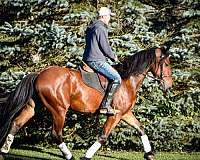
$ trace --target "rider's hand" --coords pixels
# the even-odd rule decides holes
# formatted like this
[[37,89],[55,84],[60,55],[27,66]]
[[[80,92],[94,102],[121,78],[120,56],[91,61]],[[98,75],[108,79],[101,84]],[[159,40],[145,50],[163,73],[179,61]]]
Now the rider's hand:
[[114,60],[114,65],[120,65],[118,64],[122,65],[122,64],[119,60],[117,56],[116,56]]
[[117,56],[116,56],[114,60],[115,60],[116,63],[120,61],[119,60]]

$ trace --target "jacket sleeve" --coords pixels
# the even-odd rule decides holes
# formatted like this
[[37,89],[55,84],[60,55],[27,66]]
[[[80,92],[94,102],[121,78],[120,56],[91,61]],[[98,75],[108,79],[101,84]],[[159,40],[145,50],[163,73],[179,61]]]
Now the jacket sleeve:
[[97,38],[98,44],[100,49],[104,55],[105,56],[109,58],[113,61],[115,61],[116,55],[112,50],[109,44],[108,39],[108,33],[104,27],[99,27],[96,31]]

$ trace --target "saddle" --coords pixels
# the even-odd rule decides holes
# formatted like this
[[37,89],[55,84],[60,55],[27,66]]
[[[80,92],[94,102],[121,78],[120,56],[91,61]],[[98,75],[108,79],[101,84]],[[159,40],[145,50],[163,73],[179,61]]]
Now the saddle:
[[103,95],[105,94],[105,91],[107,87],[108,83],[108,82],[107,78],[98,73],[97,73],[90,67],[85,63],[83,61],[82,66],[79,67],[80,72],[84,83],[88,86],[93,88],[97,90]]

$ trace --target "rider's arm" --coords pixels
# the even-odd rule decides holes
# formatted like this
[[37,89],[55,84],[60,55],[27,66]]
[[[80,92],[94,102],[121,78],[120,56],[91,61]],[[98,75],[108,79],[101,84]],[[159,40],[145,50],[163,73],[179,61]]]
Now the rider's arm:
[[97,39],[99,47],[102,52],[105,56],[109,58],[113,61],[116,61],[117,60],[117,56],[116,55],[112,50],[109,44],[108,39],[108,34],[105,28],[103,27],[99,27],[96,31]]

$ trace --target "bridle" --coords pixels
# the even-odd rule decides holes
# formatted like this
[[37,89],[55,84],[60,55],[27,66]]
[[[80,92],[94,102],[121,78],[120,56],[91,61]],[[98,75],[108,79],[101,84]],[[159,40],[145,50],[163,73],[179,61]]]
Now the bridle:
[[[160,76],[156,77],[152,76],[148,74],[143,74],[146,76],[151,78],[156,81],[160,83],[163,83],[163,78],[168,77],[173,77],[170,75],[165,75],[163,71],[163,65],[166,64],[165,61],[166,58],[163,54],[161,50],[160,61],[159,63],[160,67]],[[155,73],[157,73],[159,67],[158,67]]]

